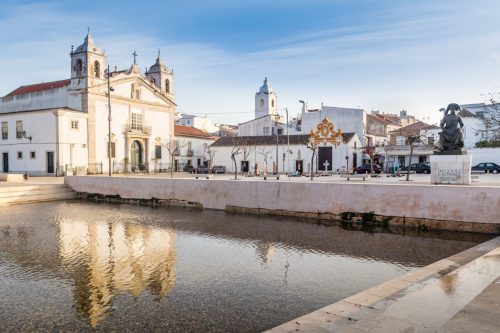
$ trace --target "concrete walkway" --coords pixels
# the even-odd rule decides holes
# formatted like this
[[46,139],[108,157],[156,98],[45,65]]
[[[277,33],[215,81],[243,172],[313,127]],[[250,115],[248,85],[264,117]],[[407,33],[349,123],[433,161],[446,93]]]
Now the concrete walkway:
[[492,240],[403,276],[367,290],[304,316],[300,317],[266,332],[271,333],[296,332],[420,332],[499,332],[500,322],[500,236]]

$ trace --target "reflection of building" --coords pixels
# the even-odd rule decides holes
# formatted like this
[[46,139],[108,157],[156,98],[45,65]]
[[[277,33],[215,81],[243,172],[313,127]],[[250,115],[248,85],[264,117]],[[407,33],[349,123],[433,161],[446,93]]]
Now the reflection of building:
[[255,249],[258,257],[262,265],[266,265],[271,262],[274,257],[276,253],[276,247],[273,243],[267,242],[258,241]]
[[97,222],[93,223],[72,219],[61,221],[60,226],[60,254],[63,264],[69,267],[69,270],[75,273],[75,306],[79,312],[88,317],[91,325],[96,326],[105,316],[111,305],[113,296],[126,293],[138,296],[147,289],[161,299],[171,291],[175,283],[175,250],[174,246],[175,232],[169,229],[163,229],[135,224]]

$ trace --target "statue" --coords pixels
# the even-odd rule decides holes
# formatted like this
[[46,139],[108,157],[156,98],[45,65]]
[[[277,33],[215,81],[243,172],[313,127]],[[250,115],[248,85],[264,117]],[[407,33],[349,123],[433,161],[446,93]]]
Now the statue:
[[461,150],[464,146],[463,134],[462,129],[464,125],[461,118],[457,113],[457,111],[460,111],[460,106],[455,103],[450,103],[445,111],[444,116],[440,123],[440,126],[442,130],[439,135],[440,139],[440,150],[442,151]]

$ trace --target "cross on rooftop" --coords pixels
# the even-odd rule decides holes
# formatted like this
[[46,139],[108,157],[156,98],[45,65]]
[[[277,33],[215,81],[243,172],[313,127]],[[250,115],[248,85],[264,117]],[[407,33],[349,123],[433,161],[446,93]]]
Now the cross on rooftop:
[[136,64],[136,59],[137,55],[136,51],[133,52],[134,60],[134,64]]

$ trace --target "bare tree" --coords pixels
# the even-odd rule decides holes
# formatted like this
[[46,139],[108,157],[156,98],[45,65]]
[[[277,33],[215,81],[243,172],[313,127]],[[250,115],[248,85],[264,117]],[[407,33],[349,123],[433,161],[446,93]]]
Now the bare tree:
[[262,146],[259,151],[259,154],[263,156],[264,161],[265,165],[265,170],[264,168],[265,175],[267,175],[268,167],[268,161],[273,151],[271,148],[271,147],[266,146]]
[[233,161],[235,169],[235,179],[237,179],[238,169],[237,167],[236,156],[242,154],[245,161],[249,156],[253,150],[254,146],[250,144],[249,138],[245,137],[234,137],[232,143],[233,141],[233,145],[231,151],[231,158]]
[[171,178],[173,178],[173,174],[174,162],[175,156],[179,156],[180,154],[181,148],[182,148],[188,144],[182,140],[170,139],[167,140],[162,143],[162,144],[167,150],[171,158],[170,173]]
[[216,150],[214,148],[210,147],[209,146],[207,150],[208,164],[209,171],[210,173],[213,166],[213,162],[216,152]]
[[239,145],[239,144],[235,142],[231,150],[231,158],[233,161],[235,169],[235,180],[237,180],[238,171],[237,170],[236,156],[242,153],[243,151],[243,147]]
[[492,93],[486,94],[487,98],[487,103],[485,106],[486,111],[480,117],[484,124],[483,129],[480,129],[485,132],[486,141],[493,142],[500,141],[500,92]]
[[398,130],[400,135],[405,137],[406,144],[410,147],[409,163],[406,176],[406,181],[410,181],[410,174],[412,170],[412,161],[415,149],[415,148],[419,147],[426,148],[438,148],[434,142],[431,143],[426,140],[428,140],[427,135],[429,131],[421,128],[422,127],[414,127],[412,128],[402,128]]
[[370,174],[372,174],[374,173],[373,164],[374,157],[376,153],[376,151],[375,146],[366,146],[362,148],[362,152],[370,157]]
[[311,162],[310,169],[310,179],[313,180],[313,174],[314,176],[313,170],[314,160],[315,154],[318,148],[318,143],[317,143],[313,140],[309,140],[306,142],[306,146],[307,148],[312,150]]

